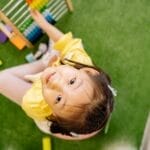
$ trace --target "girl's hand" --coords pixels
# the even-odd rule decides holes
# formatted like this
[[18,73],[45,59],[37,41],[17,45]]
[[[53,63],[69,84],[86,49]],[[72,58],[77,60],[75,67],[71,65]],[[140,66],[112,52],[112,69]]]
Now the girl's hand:
[[41,77],[42,73],[41,71],[40,73],[28,75],[25,75],[24,78],[25,80],[33,82]]

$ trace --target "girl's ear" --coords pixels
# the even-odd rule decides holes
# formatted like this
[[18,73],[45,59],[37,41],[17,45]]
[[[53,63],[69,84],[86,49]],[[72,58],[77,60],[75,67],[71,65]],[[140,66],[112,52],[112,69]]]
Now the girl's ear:
[[98,71],[92,68],[84,67],[85,68],[81,68],[81,70],[86,72],[87,73],[91,75],[96,75],[100,74]]

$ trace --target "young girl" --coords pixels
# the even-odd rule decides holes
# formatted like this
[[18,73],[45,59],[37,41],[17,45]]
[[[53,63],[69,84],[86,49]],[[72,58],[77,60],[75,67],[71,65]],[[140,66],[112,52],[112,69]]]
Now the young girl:
[[102,70],[94,66],[90,58],[85,51],[82,45],[81,39],[73,38],[71,33],[64,34],[46,21],[38,11],[34,10],[30,12],[32,16],[37,23],[48,35],[54,42],[53,48],[59,52],[59,55],[50,55],[49,66],[48,68],[44,60],[42,59],[33,63],[27,64],[4,70],[5,71],[0,72],[0,93],[7,97],[21,106],[28,116],[32,118],[35,122],[38,127],[44,132],[48,133],[60,138],[67,139],[76,140],[89,138],[97,133],[102,130],[106,123],[113,109],[113,94],[112,89],[110,85],[111,83],[110,79],[106,73]]

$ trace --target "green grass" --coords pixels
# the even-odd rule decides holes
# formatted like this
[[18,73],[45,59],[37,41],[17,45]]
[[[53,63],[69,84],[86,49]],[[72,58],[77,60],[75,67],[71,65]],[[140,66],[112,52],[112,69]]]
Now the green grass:
[[[150,0],[144,0],[143,1],[137,0],[88,0],[84,1],[78,0],[73,0],[75,9],[74,13],[65,15],[56,25],[64,32],[72,31],[76,37],[82,38],[86,50],[96,63],[96,64],[104,69],[112,78],[113,85],[118,91],[118,95],[116,98],[115,108],[113,114],[108,134],[104,135],[103,133],[98,135],[93,138],[83,141],[77,142],[65,141],[58,139],[52,137],[52,150],[80,150],[84,149],[89,150],[103,150],[104,146],[115,141],[119,141],[121,139],[127,139],[136,146],[139,147],[142,137],[144,127],[150,106],[149,97],[150,83],[149,79],[150,75],[150,66],[149,62],[150,58],[150,41],[149,43],[150,35]],[[42,150],[41,138],[46,134],[41,133],[35,125],[32,120],[28,118],[20,108],[1,95],[0,98],[0,150]],[[25,55],[31,51],[28,48],[20,52],[8,42],[0,45],[0,59],[2,59],[4,63],[0,68],[1,70],[14,65],[25,63]],[[45,40],[45,37],[41,40]]]

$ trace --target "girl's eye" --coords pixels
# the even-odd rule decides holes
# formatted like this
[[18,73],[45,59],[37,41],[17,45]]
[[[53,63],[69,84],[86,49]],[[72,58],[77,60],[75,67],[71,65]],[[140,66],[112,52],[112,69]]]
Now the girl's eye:
[[76,79],[77,78],[74,78],[70,80],[69,83],[71,85],[75,83]]
[[62,96],[60,94],[58,97],[57,95],[56,102],[56,103],[60,102],[62,98]]

